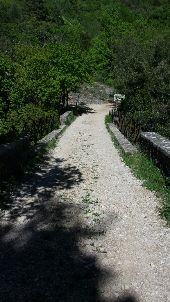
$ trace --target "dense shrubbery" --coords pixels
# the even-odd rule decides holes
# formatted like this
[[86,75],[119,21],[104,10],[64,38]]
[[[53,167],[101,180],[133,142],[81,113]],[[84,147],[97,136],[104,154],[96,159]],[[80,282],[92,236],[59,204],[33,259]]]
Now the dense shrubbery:
[[11,89],[11,85],[13,84],[14,72],[14,65],[10,58],[6,56],[2,53],[0,53],[0,119],[4,117],[7,112],[8,112],[10,105],[9,97]]
[[[46,134],[53,127],[48,127],[48,124],[53,125],[55,128],[57,123],[50,122],[48,117],[55,115],[55,113],[59,113],[62,108],[66,107],[68,100],[68,95],[69,91],[76,89],[83,81],[86,76],[84,68],[83,69],[82,55],[79,51],[72,49],[71,53],[67,45],[58,46],[58,45],[49,47],[49,45],[43,48],[37,47],[20,46],[18,51],[18,47],[13,51],[14,57],[13,62],[6,56],[2,55],[0,61],[0,83],[1,87],[0,94],[0,101],[1,105],[0,110],[1,127],[0,130],[1,134],[6,133],[6,137],[13,139],[24,132],[23,128],[28,130],[29,133],[38,131],[36,135],[31,134],[31,138],[35,141],[42,135]],[[31,131],[31,127],[39,124],[43,124],[46,125],[46,131],[42,130],[42,127],[36,126],[36,131]],[[3,134],[0,138],[4,138]]]
[[138,119],[144,130],[153,131],[157,131],[170,138],[170,37],[170,6],[167,1],[159,1],[155,6],[153,1],[147,2],[143,1],[139,3],[131,1],[126,2],[129,6],[123,5],[120,1],[116,1],[114,5],[109,5],[110,9],[106,9],[101,16],[102,31],[99,37],[94,39],[93,47],[91,50],[92,56],[97,67],[97,74],[100,75],[99,79],[111,84],[116,88],[118,92],[126,95],[125,100],[121,103],[120,111],[134,119]]
[[[90,77],[110,84],[120,93],[126,94],[126,98],[120,109],[125,114],[139,120],[145,130],[153,130],[170,137],[169,129],[170,111],[169,97],[170,93],[170,37],[170,6],[168,1],[164,0],[155,1],[151,0],[136,1],[130,0],[101,0],[99,6],[99,1],[81,0],[40,0],[36,1],[28,0],[0,0],[0,52],[0,124],[1,142],[21,135],[26,124],[26,119],[29,119],[27,130],[40,119],[46,125],[46,115],[59,114],[67,105],[69,91],[76,91],[83,81],[88,81]],[[44,126],[43,131],[37,129],[37,137],[30,135],[34,141],[49,131],[48,126]]]
[[84,33],[78,21],[69,19],[60,16],[59,7],[55,6],[54,1],[28,1],[24,2],[18,1],[7,1],[3,0],[0,4],[1,10],[1,24],[2,30],[0,34],[0,46],[1,50],[0,59],[0,143],[15,139],[19,136],[27,133],[34,142],[50,131],[59,124],[59,114],[68,106],[68,93],[72,90],[76,90],[88,77],[86,58],[86,52],[83,48],[83,37]]
[[0,138],[0,142],[7,142],[16,138],[20,136],[28,136],[32,142],[36,142],[44,136],[55,128],[58,128],[59,124],[59,116],[58,111],[44,110],[39,106],[31,104],[19,107],[21,108],[17,110],[10,110],[6,116],[4,121],[2,118],[0,125],[0,130],[1,134]]
[[170,85],[169,81],[170,77],[170,55],[168,41],[166,38],[162,38],[147,45],[142,45],[141,43],[134,41],[129,42],[128,48],[126,51],[123,40],[121,45],[119,45],[118,50],[122,57],[121,61],[119,53],[115,58],[114,73],[119,72],[115,77],[115,84],[118,90],[126,94],[126,98],[122,103],[120,109],[122,111],[126,114],[130,114],[141,122],[143,130],[156,131],[160,132],[164,135],[170,137],[170,131],[169,133],[170,125],[169,123],[170,119],[170,105],[169,101],[170,89]]

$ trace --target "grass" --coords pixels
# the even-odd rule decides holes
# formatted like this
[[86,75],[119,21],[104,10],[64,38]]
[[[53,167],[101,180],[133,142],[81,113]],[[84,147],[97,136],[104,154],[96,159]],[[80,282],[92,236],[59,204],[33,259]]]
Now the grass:
[[55,148],[57,144],[57,140],[53,138],[51,141],[49,141],[46,147],[46,151],[51,150],[49,149],[54,149]]
[[98,204],[98,199],[94,200],[94,198],[93,200],[89,192],[87,192],[85,196],[82,196],[82,202],[83,202],[85,206],[84,210],[84,214],[89,216],[89,214],[91,214],[93,218],[92,218],[94,222],[98,223],[100,220],[99,221],[99,216],[102,214],[95,212],[94,213],[94,208],[90,206],[95,206],[93,205]]
[[96,204],[98,203],[98,199],[94,200],[94,198],[93,200],[89,192],[84,196],[82,196],[82,202],[87,205]]
[[73,112],[71,112],[67,119],[65,123],[68,128],[69,124],[70,126],[71,124],[76,118],[76,117]]
[[105,118],[105,124],[110,123],[112,123],[112,116],[110,115],[106,115]]
[[138,152],[138,153],[132,155],[128,155],[124,153],[120,146],[118,142],[109,129],[107,125],[110,116],[106,116],[105,120],[106,126],[110,134],[111,134],[112,140],[115,146],[118,150],[126,165],[128,165],[132,171],[135,176],[143,181],[143,185],[148,189],[155,192],[158,197],[162,199],[162,203],[160,206],[160,213],[161,217],[165,218],[167,222],[167,223],[170,227],[170,188],[167,184],[167,180],[165,176],[163,175],[162,174],[160,170],[147,155],[142,152]]

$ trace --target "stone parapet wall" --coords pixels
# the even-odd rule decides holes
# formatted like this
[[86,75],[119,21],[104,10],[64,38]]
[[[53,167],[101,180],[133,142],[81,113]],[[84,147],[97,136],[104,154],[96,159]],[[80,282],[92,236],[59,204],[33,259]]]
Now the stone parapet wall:
[[70,115],[71,113],[72,115],[72,111],[68,111],[66,112],[60,116],[60,124],[62,125],[66,124],[67,121]]
[[[141,150],[148,154],[153,160],[160,169],[161,169],[165,176],[170,177],[170,140],[164,137],[157,133],[153,132],[140,132],[139,137],[139,142]],[[124,152],[128,154],[133,154],[137,152],[138,152],[137,148],[129,142],[129,141],[119,130],[114,123],[110,123],[112,124],[108,124],[108,126],[110,130],[113,134],[116,139]]]
[[164,137],[163,137],[157,133],[153,132],[141,132],[140,137],[140,145],[143,151],[146,151],[150,156],[162,170],[166,176],[170,177],[170,140],[169,140]]
[[62,132],[66,126],[67,125],[62,125],[58,128],[60,129],[54,130],[43,138],[37,142],[35,146],[34,147],[34,152],[37,153],[41,150],[45,148],[48,144],[51,141],[58,138],[59,136]]
[[0,179],[7,178],[13,175],[14,174],[19,173],[22,169],[25,162],[28,159],[30,147],[31,146],[30,142],[29,137],[23,137],[14,142],[1,145],[0,146]]
[[120,146],[126,155],[127,154],[133,154],[138,152],[137,148],[128,141],[128,140],[119,130],[113,123],[109,123],[111,124],[108,124],[109,129],[114,136],[118,142]]
[[14,142],[1,145],[0,146],[0,181],[3,179],[7,179],[23,170],[23,168],[27,161],[43,148],[47,146],[48,143],[54,139],[56,139],[62,132],[66,125],[65,125],[69,117],[72,112],[68,111],[61,115],[60,120],[61,125],[58,129],[54,130],[39,141],[33,147],[28,136],[21,138]]

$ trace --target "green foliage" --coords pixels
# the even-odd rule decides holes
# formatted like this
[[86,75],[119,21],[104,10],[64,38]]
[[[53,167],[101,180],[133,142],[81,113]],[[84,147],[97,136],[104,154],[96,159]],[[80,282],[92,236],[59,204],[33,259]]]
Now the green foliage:
[[59,127],[59,117],[58,112],[48,111],[44,111],[42,108],[32,104],[28,104],[17,110],[10,110],[7,115],[5,120],[0,124],[1,139],[8,141],[10,138],[13,139],[17,138],[18,136],[29,135],[31,141],[35,142],[44,136],[53,129]]
[[104,81],[113,85],[119,93],[125,94],[126,98],[122,103],[120,109],[123,113],[130,116],[134,119],[138,119],[142,126],[143,130],[150,131],[157,131],[170,138],[169,132],[170,110],[169,96],[170,94],[170,38],[170,4],[166,1],[160,1],[156,3],[152,1],[115,1],[114,4],[110,4],[106,5],[100,16],[101,32],[94,40],[90,53],[92,59],[94,72],[94,77]]
[[76,116],[72,113],[74,112],[71,112],[67,119],[65,123],[67,126],[71,125],[71,124],[76,118]]
[[126,0],[96,0],[92,1],[88,0],[30,0],[26,1],[16,0],[0,0],[0,23],[1,27],[0,36],[0,112],[1,125],[6,119],[9,112],[17,112],[28,105],[34,106],[45,111],[63,111],[68,104],[68,95],[70,91],[76,91],[82,83],[92,80],[103,82],[113,86],[118,92],[126,94],[126,98],[122,105],[121,110],[135,119],[139,119],[145,130],[153,130],[169,137],[169,122],[170,118],[169,100],[170,88],[169,83],[170,45],[169,38],[170,6],[168,0],[146,0],[142,1]]
[[14,66],[12,61],[6,56],[2,53],[0,53],[0,119],[2,118],[9,109],[9,96],[12,83],[14,74]]
[[155,131],[159,130],[159,125],[162,125],[162,129],[166,127],[170,117],[169,104],[170,85],[168,80],[170,76],[169,70],[170,58],[169,44],[167,40],[162,38],[150,44],[149,47],[138,42],[130,42],[128,50],[125,51],[124,42],[119,47],[119,52],[121,52],[121,62],[120,57],[118,53],[115,61],[114,70],[118,69],[119,74],[115,76],[115,84],[118,90],[126,94],[126,98],[121,105],[120,110],[126,113],[131,113],[132,117],[138,119],[141,123],[144,130],[151,131]]
[[37,1],[32,0],[29,0],[25,1],[26,12],[31,16],[37,19],[38,20],[45,21],[48,15],[48,13],[47,9],[45,5],[45,1],[43,0],[35,0]]
[[48,109],[53,108],[59,108],[59,98],[61,91],[60,87],[59,76],[57,72],[53,68],[50,61],[50,55],[48,49],[44,48],[43,51],[40,47],[36,47],[20,46],[19,51],[17,47],[15,54],[17,62],[16,65],[15,81],[10,95],[12,108],[17,108],[24,105],[28,103],[32,103],[36,105],[44,107]]
[[[87,71],[84,62],[84,55],[75,47],[73,45],[70,52],[70,45],[65,44],[61,45],[50,45],[44,46],[43,50],[40,46],[16,46],[14,55],[15,63],[15,73],[13,76],[13,80],[10,84],[8,96],[8,110],[4,111],[6,115],[7,124],[5,129],[11,133],[19,135],[23,133],[23,128],[26,122],[26,119],[32,120],[26,113],[27,109],[33,116],[33,123],[35,122],[36,118],[35,108],[37,111],[37,116],[39,116],[42,123],[43,113],[50,111],[58,112],[60,108],[67,105],[68,97],[68,93],[72,90],[77,89],[87,76]],[[8,87],[6,83],[4,74],[9,68],[6,61],[2,61],[3,83],[2,82],[3,88],[2,92],[5,91],[6,86]],[[28,131],[30,133],[31,126],[29,124]],[[37,140],[34,136],[33,141]],[[18,119],[23,122],[17,122]],[[41,135],[45,132],[42,130]],[[5,100],[5,104],[7,107],[7,103]],[[12,123],[8,123],[10,119]],[[46,119],[45,114],[43,119]],[[36,138],[39,138],[38,133]],[[11,131],[11,126],[13,130]]]
[[105,124],[112,123],[112,116],[110,115],[106,115],[105,118]]
[[22,18],[22,6],[21,1],[17,0],[18,1],[12,0],[1,0],[0,3],[0,19],[3,24],[3,22],[5,23],[12,22],[16,22]]
[[[89,68],[87,64],[87,50],[84,50],[86,41],[86,34],[79,22],[69,11],[73,4],[75,8],[78,2],[66,1],[47,1],[43,0],[33,1],[21,1],[3,0],[0,4],[2,17],[1,19],[0,46],[2,52],[0,56],[0,138],[1,142],[6,142],[26,133],[26,130],[34,142],[53,128],[50,126],[57,127],[59,122],[53,124],[54,116],[61,111],[63,112],[68,105],[68,93],[78,89],[81,84],[89,78]],[[15,8],[16,14],[11,13]],[[42,123],[44,128],[38,126]]]

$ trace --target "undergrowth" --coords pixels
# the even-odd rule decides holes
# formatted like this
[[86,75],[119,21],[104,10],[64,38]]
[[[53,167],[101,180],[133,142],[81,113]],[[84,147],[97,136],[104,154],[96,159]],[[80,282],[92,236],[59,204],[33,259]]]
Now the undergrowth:
[[155,192],[158,197],[162,199],[162,204],[160,207],[160,215],[164,218],[165,218],[169,226],[170,224],[170,188],[167,184],[167,180],[165,176],[163,175],[162,174],[160,170],[148,156],[142,152],[139,151],[138,153],[132,155],[124,153],[116,138],[115,138],[113,134],[110,130],[107,124],[108,124],[109,117],[108,114],[105,118],[105,123],[108,130],[112,138],[112,140],[115,146],[118,150],[125,164],[129,166],[135,176],[143,181],[143,185],[150,190]]
[[107,123],[112,123],[112,116],[110,115],[106,115],[105,118],[105,123],[107,126]]
[[76,118],[76,117],[73,112],[71,112],[68,117],[65,124],[67,126],[71,125],[71,124]]

